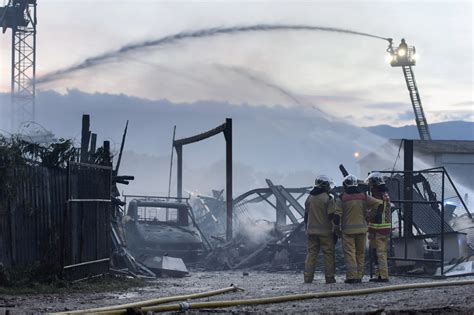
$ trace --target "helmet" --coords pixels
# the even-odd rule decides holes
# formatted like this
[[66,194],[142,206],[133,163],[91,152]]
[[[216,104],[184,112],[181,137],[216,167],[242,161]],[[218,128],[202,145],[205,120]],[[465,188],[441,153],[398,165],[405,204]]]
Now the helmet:
[[334,184],[333,180],[329,177],[325,175],[318,175],[316,177],[314,186],[325,190],[328,191],[331,189]]
[[350,174],[345,177],[344,176],[343,182],[343,186],[346,187],[357,187],[358,185],[358,181],[357,177],[351,174]]
[[373,172],[365,179],[365,183],[374,186],[379,186],[383,184],[385,184],[385,182],[382,174],[378,172]]

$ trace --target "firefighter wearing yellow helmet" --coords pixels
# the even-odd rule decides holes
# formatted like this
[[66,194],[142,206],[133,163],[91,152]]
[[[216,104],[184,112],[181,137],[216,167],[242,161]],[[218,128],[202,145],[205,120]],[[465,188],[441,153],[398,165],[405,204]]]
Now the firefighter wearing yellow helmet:
[[361,283],[364,273],[365,248],[368,228],[366,219],[369,211],[377,209],[382,203],[382,202],[367,195],[358,188],[358,178],[350,174],[344,178],[343,183],[344,192],[337,198],[335,214],[341,217],[342,244],[346,269],[346,283]]
[[387,242],[392,229],[391,224],[391,211],[390,200],[386,186],[382,174],[378,172],[373,172],[367,177],[365,181],[368,185],[372,196],[373,197],[383,202],[383,206],[374,211],[370,212],[368,219],[369,252],[375,264],[375,278],[370,279],[370,281],[379,282],[388,282],[389,280],[387,257]]
[[316,176],[314,188],[311,191],[305,203],[305,223],[307,239],[307,254],[305,262],[304,283],[311,283],[314,278],[314,273],[317,256],[321,250],[324,255],[324,270],[326,283],[335,283],[335,254],[334,249],[336,240],[333,235],[333,220],[335,208],[335,201],[329,193],[333,182],[328,176],[322,175]]

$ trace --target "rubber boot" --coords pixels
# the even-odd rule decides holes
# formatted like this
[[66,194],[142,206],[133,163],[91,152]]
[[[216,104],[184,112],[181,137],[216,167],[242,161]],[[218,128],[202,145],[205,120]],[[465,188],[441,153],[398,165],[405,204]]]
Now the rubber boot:
[[372,278],[368,281],[373,282],[389,282],[389,279],[387,278],[381,278],[380,276],[377,278]]
[[314,279],[314,274],[306,273],[305,271],[304,276],[304,283],[312,283]]
[[336,281],[334,277],[327,277],[325,278],[326,284],[329,284],[336,283]]
[[[372,276],[374,277],[369,279],[370,282],[377,282],[378,278],[380,278],[379,273],[378,260],[377,253],[375,248],[370,248],[371,265],[371,278]],[[372,273],[372,268],[373,266],[375,270],[376,271]]]
[[351,284],[355,284],[362,283],[362,280],[360,279],[347,279],[343,282]]
[[380,276],[377,280],[376,278],[376,282],[389,282],[389,279],[387,278],[381,278]]

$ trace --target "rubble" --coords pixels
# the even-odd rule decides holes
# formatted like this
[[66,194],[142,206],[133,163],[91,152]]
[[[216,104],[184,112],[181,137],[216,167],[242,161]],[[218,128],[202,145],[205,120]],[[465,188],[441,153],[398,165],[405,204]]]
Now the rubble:
[[143,260],[143,264],[153,271],[157,276],[178,277],[183,277],[189,274],[188,270],[182,259],[180,258],[165,256],[156,256],[154,257],[148,257]]

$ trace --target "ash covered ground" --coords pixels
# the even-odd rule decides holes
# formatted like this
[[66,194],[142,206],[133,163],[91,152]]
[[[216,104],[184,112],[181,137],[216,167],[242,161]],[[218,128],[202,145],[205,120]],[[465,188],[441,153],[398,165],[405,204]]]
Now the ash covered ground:
[[[146,286],[132,288],[120,291],[75,293],[20,295],[0,295],[0,313],[5,314],[7,311],[14,314],[25,313],[38,313],[82,309],[127,303],[168,296],[189,294],[222,288],[234,284],[246,290],[242,292],[236,292],[193,301],[208,301],[246,299],[303,293],[375,287],[386,285],[368,282],[368,276],[364,278],[364,283],[356,285],[343,283],[344,277],[341,273],[337,278],[338,283],[327,285],[323,283],[323,274],[317,274],[314,284],[303,284],[303,272],[286,272],[271,273],[260,271],[248,271],[248,277],[241,271],[228,271],[208,272],[196,271],[184,278],[163,278],[148,282]],[[340,313],[378,313],[397,314],[403,312],[430,314],[474,314],[474,284],[465,286],[443,287],[431,289],[415,289],[358,296],[307,300],[268,305],[235,307],[220,309],[187,311],[191,314],[204,313],[306,313],[317,314]],[[435,281],[431,279],[400,277],[392,277],[390,284],[396,284]],[[474,276],[450,279],[442,281],[473,280]]]

